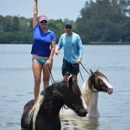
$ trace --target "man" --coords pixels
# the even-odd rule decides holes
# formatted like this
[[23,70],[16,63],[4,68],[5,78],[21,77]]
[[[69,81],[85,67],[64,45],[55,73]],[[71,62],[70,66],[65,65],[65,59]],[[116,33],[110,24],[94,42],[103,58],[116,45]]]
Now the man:
[[59,54],[59,50],[63,47],[64,51],[63,61],[62,68],[62,74],[65,80],[68,80],[69,75],[71,74],[73,79],[73,80],[77,81],[77,75],[79,72],[79,63],[81,63],[83,54],[83,48],[81,39],[79,35],[73,32],[73,28],[72,23],[66,23],[64,27],[65,32],[66,33],[62,34],[56,47],[55,54],[57,55]]

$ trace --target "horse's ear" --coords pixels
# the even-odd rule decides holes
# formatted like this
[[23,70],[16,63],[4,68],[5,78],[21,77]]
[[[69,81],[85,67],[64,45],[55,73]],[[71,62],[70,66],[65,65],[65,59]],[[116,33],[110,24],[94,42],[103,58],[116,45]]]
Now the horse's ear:
[[72,87],[72,75],[69,79],[69,87]]
[[93,77],[95,74],[91,69],[90,69],[90,71]]
[[97,71],[98,72],[99,72],[98,68]]
[[68,85],[66,86],[69,87],[68,80],[64,79],[63,80],[62,82]]

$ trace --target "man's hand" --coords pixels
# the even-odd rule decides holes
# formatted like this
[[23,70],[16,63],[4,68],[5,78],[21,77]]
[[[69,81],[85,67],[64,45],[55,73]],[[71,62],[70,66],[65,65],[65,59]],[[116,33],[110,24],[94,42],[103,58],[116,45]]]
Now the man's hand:
[[58,55],[60,52],[61,51],[55,50],[55,54]]
[[79,59],[75,62],[78,64],[82,62],[82,59],[81,58],[77,58]]

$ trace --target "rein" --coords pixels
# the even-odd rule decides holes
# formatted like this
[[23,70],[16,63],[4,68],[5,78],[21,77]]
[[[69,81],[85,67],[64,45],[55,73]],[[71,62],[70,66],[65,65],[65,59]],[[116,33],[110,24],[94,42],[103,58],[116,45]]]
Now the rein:
[[[85,68],[82,63],[80,63],[85,71],[91,76],[91,75]],[[81,78],[82,78],[83,82],[84,82],[84,81],[81,71],[79,70]]]
[[50,75],[51,79],[51,82],[54,83],[54,79],[52,75],[50,67],[47,65]]
[[80,63],[86,72],[91,76],[91,75],[85,68],[82,63]]
[[[99,92],[99,91],[95,89],[94,85],[92,83],[92,88],[93,92]],[[91,76],[91,75],[86,69],[83,65],[84,64],[80,63],[85,71]],[[83,77],[80,70],[79,69],[81,77],[83,81],[84,81]]]

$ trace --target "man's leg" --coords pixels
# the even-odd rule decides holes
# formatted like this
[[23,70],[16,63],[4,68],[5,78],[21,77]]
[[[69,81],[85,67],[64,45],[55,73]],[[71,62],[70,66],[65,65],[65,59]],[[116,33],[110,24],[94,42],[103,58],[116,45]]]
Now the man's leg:
[[62,74],[64,78],[64,80],[67,80],[68,82],[68,78],[70,74],[70,68],[71,64],[67,61],[64,59],[63,58],[62,70]]

